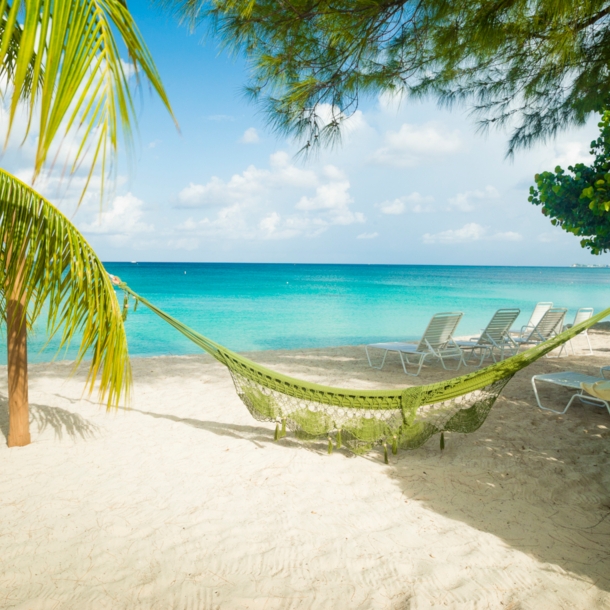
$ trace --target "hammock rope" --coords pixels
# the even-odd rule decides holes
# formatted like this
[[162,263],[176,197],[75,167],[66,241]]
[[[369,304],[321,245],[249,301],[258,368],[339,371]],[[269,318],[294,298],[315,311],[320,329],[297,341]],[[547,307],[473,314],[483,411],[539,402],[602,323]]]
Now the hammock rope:
[[[136,304],[141,303],[229,369],[238,395],[256,420],[276,423],[275,440],[282,438],[290,430],[301,440],[328,439],[328,451],[344,446],[356,454],[366,453],[377,445],[383,445],[387,463],[387,447],[395,454],[400,449],[416,449],[435,434],[441,434],[440,445],[444,448],[444,431],[470,433],[481,426],[504,387],[516,373],[610,315],[610,308],[538,345],[516,355],[482,369],[451,379],[427,385],[388,390],[359,390],[330,387],[286,376],[254,362],[198,333],[160,309],[132,290],[117,278],[117,285],[127,297],[132,296]],[[124,300],[125,316],[129,305]]]

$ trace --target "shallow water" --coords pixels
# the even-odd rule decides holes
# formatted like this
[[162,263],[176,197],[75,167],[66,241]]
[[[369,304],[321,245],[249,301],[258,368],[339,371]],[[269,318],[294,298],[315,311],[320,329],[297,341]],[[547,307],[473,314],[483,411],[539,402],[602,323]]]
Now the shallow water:
[[[569,307],[568,322],[579,307],[593,307],[598,311],[610,305],[610,269],[594,268],[411,266],[178,263],[106,263],[108,271],[119,276],[137,292],[201,333],[237,351],[335,346],[387,340],[414,340],[420,337],[432,314],[444,311],[463,311],[464,316],[457,330],[458,336],[478,333],[498,307],[519,307],[522,312],[517,324],[525,324],[537,301],[553,301],[555,305]],[[130,311],[126,324],[131,354],[137,356],[198,353],[198,348],[141,305],[136,312]],[[53,345],[43,352],[38,352],[46,340],[43,324],[29,341],[30,361],[46,361],[54,356]],[[69,350],[66,356],[72,357],[75,350]]]

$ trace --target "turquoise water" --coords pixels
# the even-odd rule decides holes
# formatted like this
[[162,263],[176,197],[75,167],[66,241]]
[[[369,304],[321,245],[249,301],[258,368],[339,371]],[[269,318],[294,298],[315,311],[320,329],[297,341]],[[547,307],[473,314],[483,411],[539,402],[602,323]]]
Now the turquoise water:
[[[550,301],[569,308],[568,320],[572,319],[578,307],[593,307],[598,311],[610,305],[610,268],[566,268],[340,265],[161,263],[106,263],[108,271],[119,276],[135,290],[169,313],[210,338],[238,351],[336,346],[388,340],[414,340],[420,337],[432,314],[444,311],[461,311],[465,314],[458,328],[458,335],[477,333],[499,307],[519,307],[522,311],[518,324],[524,324],[537,301]],[[130,311],[126,324],[131,354],[137,356],[199,353],[199,349],[145,308],[140,306],[136,312]],[[51,349],[37,353],[45,339],[42,326],[29,342],[31,362],[48,360],[54,355]]]

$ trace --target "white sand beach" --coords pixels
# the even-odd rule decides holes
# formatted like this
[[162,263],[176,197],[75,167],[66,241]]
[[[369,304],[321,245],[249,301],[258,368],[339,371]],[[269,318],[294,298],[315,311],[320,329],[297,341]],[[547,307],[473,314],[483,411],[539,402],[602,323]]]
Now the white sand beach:
[[[576,403],[564,417],[541,411],[535,405],[529,378],[539,372],[569,370],[596,374],[600,365],[610,364],[610,333],[591,332],[595,355],[541,360],[514,377],[480,430],[470,435],[447,434],[445,451],[441,454],[437,436],[419,450],[398,452],[386,466],[380,451],[358,458],[340,449],[327,456],[325,443],[306,445],[289,437],[273,442],[273,425],[254,421],[235,393],[227,370],[206,356],[133,359],[134,393],[131,408],[108,413],[92,399],[82,396],[84,375],[70,376],[70,364],[32,365],[29,374],[33,444],[22,448],[7,449],[6,368],[2,369],[0,468],[0,607],[20,609],[181,609],[430,608],[575,609],[610,608],[610,415],[604,410]],[[347,387],[398,387],[452,376],[438,367],[425,367],[421,379],[408,379],[392,358],[382,371],[368,369],[362,346],[319,350],[257,352],[251,358],[301,378]],[[565,405],[569,391],[545,388],[545,396],[557,405]]]

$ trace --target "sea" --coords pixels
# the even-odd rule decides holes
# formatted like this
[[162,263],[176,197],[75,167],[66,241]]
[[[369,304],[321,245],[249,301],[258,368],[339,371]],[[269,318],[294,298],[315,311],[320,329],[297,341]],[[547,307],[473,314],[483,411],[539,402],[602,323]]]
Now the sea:
[[[592,307],[597,311],[610,306],[610,268],[459,266],[201,263],[154,263],[110,262],[105,264],[107,271],[117,275],[134,290],[165,311],[204,335],[236,351],[283,350],[364,344],[373,342],[418,340],[433,313],[454,311],[464,313],[456,334],[461,336],[478,334],[498,308],[517,307],[522,310],[516,326],[525,325],[537,301],[550,301],[569,310],[567,321],[571,321],[579,307]],[[201,353],[197,347],[141,304],[135,312],[130,309],[126,324],[130,355],[142,357]],[[42,320],[28,339],[29,362],[47,361],[55,358],[74,359],[76,346],[57,355],[55,341],[42,350],[48,341]],[[6,363],[6,356],[3,349],[0,356]]]

